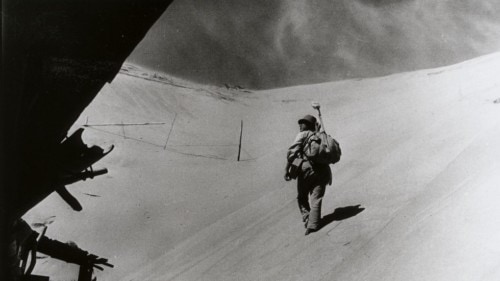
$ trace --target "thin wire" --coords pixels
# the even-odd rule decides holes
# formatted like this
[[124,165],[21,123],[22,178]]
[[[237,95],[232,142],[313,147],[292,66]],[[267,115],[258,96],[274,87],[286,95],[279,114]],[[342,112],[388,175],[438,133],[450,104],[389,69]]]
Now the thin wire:
[[164,150],[166,149],[171,133],[174,126],[175,121],[176,119],[177,113],[175,113],[174,119],[173,119],[171,127],[168,135],[167,138],[166,142],[164,146]]

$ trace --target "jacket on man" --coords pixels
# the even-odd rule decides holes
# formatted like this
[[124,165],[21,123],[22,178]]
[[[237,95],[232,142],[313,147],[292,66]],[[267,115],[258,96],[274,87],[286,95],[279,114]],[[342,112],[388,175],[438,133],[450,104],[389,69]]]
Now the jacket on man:
[[331,171],[329,165],[325,164],[317,164],[307,159],[303,152],[303,150],[306,140],[314,134],[314,131],[306,130],[298,133],[293,143],[289,148],[287,152],[287,162],[292,163],[298,158],[303,160],[299,167],[299,177],[308,178],[314,174],[316,174],[321,178],[322,184],[327,184],[331,185],[332,178]]

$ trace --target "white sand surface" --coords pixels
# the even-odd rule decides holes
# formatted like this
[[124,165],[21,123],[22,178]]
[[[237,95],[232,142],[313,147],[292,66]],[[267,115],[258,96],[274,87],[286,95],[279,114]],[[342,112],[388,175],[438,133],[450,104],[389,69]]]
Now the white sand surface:
[[[496,53],[448,67],[398,74],[380,78],[351,80],[262,91],[252,91],[204,86],[162,76],[128,65],[96,98],[75,123],[74,130],[83,125],[145,123],[160,122],[164,124],[96,126],[86,127],[85,142],[104,146],[114,144],[116,150],[96,164],[95,168],[108,167],[109,174],[67,187],[83,205],[84,211],[74,212],[54,193],[24,216],[30,224],[56,216],[47,233],[50,238],[75,241],[82,248],[109,259],[115,268],[96,273],[98,280],[498,280],[500,276],[500,204],[500,104],[493,102],[500,97],[500,54]],[[343,152],[342,161],[333,166],[334,182],[326,191],[322,213],[331,221],[318,232],[306,237],[296,203],[296,183],[283,181],[285,155],[298,130],[297,119],[314,112],[310,105],[312,100],[320,102],[326,129],[340,142]],[[47,258],[38,260],[35,273],[52,275],[54,280],[76,280],[77,267]],[[241,161],[237,161],[241,119],[243,124]],[[359,210],[342,217],[342,210]]]

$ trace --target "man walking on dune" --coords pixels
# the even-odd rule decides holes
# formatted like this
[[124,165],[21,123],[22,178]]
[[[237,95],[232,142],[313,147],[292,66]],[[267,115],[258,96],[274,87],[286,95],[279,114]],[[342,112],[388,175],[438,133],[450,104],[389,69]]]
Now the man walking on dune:
[[332,177],[330,168],[328,164],[317,164],[307,159],[304,153],[304,146],[309,138],[313,136],[317,130],[317,126],[316,117],[307,115],[298,121],[300,131],[287,152],[287,164],[285,170],[285,180],[297,179],[298,204],[306,229],[305,236],[320,229],[320,225],[322,198],[323,198],[327,184],[331,184]]

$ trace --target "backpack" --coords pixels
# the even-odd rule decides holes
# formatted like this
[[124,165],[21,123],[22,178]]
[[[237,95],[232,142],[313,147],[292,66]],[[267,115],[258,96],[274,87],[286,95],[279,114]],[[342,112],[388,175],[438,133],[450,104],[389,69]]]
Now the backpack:
[[316,132],[309,136],[305,141],[303,148],[303,152],[307,159],[314,163],[319,164],[333,164],[337,163],[340,159],[341,155],[341,150],[338,142],[333,138],[325,132]]

